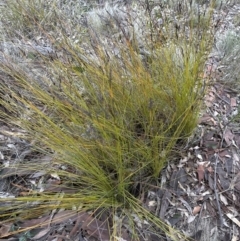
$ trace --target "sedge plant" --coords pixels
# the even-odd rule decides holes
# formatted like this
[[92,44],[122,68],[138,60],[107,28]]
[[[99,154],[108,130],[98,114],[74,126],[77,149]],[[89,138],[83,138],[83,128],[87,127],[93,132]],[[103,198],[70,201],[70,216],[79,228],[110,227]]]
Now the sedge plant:
[[[155,228],[159,228],[174,240],[184,236],[166,224],[143,206],[139,198],[145,188],[137,191],[137,186],[157,185],[161,171],[165,164],[180,152],[181,144],[192,134],[197,122],[205,89],[205,83],[201,77],[208,52],[211,46],[210,17],[208,28],[202,29],[191,28],[178,30],[176,37],[167,37],[166,32],[171,27],[165,26],[165,32],[152,42],[145,62],[139,52],[139,47],[134,38],[130,39],[126,36],[118,43],[115,38],[111,41],[118,49],[118,55],[112,54],[103,42],[96,38],[94,44],[88,44],[87,51],[78,43],[72,42],[63,31],[61,41],[45,30],[39,19],[35,23],[58,51],[69,58],[60,57],[48,58],[40,54],[38,65],[42,66],[41,71],[46,71],[45,75],[33,75],[31,70],[12,60],[11,56],[6,56],[5,61],[1,62],[1,69],[4,81],[0,85],[1,98],[0,103],[7,111],[1,111],[1,121],[25,130],[24,138],[31,142],[33,151],[52,156],[51,162],[44,166],[40,162],[21,162],[13,165],[35,171],[43,170],[46,176],[56,172],[61,182],[62,190],[71,189],[72,193],[32,190],[27,196],[3,199],[12,204],[0,209],[2,219],[13,222],[37,217],[57,208],[80,211],[88,211],[96,215],[97,210],[107,210],[113,216],[127,217],[134,230],[133,214],[138,215],[140,220],[145,220]],[[121,237],[121,229],[112,222],[111,237],[117,240]],[[132,238],[138,240],[138,231],[132,231]],[[21,9],[28,9],[23,4]],[[94,39],[90,38],[89,43]]]

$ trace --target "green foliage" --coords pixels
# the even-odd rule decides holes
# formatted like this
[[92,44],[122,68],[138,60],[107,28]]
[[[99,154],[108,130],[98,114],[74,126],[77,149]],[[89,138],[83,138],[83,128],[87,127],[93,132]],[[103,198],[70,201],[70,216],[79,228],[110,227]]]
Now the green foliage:
[[[201,78],[207,51],[209,51],[211,40],[209,29],[199,30],[190,25],[188,31],[176,29],[177,33],[175,37],[156,40],[145,61],[140,55],[138,46],[133,45],[128,39],[124,39],[124,44],[113,42],[119,49],[119,55],[113,55],[100,41],[87,47],[91,49],[89,55],[63,33],[64,38],[60,40],[50,38],[53,44],[57,43],[61,53],[70,56],[68,60],[62,58],[48,59],[42,56],[39,64],[46,68],[47,74],[39,78],[17,63],[11,62],[1,62],[1,68],[5,75],[10,76],[14,84],[3,82],[0,86],[1,93],[9,93],[10,98],[0,100],[0,104],[6,108],[8,112],[1,112],[2,119],[27,131],[26,139],[35,141],[34,148],[54,155],[54,159],[48,166],[48,173],[57,172],[60,177],[63,186],[75,189],[75,194],[64,194],[60,199],[58,194],[50,193],[32,193],[26,197],[18,197],[12,200],[13,204],[2,217],[12,218],[13,213],[24,219],[39,215],[47,210],[51,210],[60,207],[67,209],[92,210],[103,208],[115,211],[120,209],[124,216],[131,217],[130,213],[135,213],[164,230],[172,239],[177,240],[173,230],[141,206],[134,194],[133,188],[138,184],[157,183],[161,170],[168,161],[179,152],[180,145],[191,135],[196,125],[204,91],[205,84]],[[32,167],[30,162],[27,168],[34,170],[47,169],[36,162]],[[35,8],[36,16],[41,15],[34,20],[38,27],[44,13],[38,12]],[[37,201],[40,203],[30,207],[34,212],[25,212],[29,208],[28,202],[33,203]],[[31,24],[26,19],[20,19],[22,25]],[[12,12],[15,22],[20,13]],[[23,14],[23,18],[30,16],[28,11]],[[209,21],[206,26],[210,27]]]

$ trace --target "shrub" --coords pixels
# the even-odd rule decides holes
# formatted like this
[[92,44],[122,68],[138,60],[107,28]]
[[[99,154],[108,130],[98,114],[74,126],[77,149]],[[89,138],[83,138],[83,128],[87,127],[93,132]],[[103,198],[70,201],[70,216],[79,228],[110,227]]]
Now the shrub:
[[[106,209],[118,216],[132,218],[132,214],[137,214],[141,220],[146,220],[165,231],[172,239],[177,240],[174,230],[140,205],[138,198],[145,186],[157,184],[161,170],[168,161],[179,153],[181,145],[192,133],[196,125],[205,89],[205,84],[201,77],[208,52],[211,46],[210,21],[206,30],[188,26],[171,28],[173,21],[166,22],[159,34],[151,35],[159,30],[159,26],[152,26],[151,15],[145,17],[150,29],[143,38],[152,44],[144,46],[145,55],[141,55],[141,48],[133,28],[130,39],[124,32],[118,20],[111,16],[111,20],[122,36],[120,41],[103,36],[90,25],[79,27],[75,36],[68,37],[65,30],[56,27],[62,22],[41,26],[44,13],[38,12],[36,7],[23,0],[8,6],[14,17],[10,19],[19,22],[21,29],[29,31],[25,26],[31,23],[25,20],[32,16],[27,10],[30,5],[33,12],[42,15],[34,20],[34,25],[39,27],[40,31],[56,51],[52,57],[42,53],[33,48],[34,61],[30,60],[27,65],[9,56],[1,62],[3,81],[0,86],[1,94],[1,103],[8,112],[1,112],[2,120],[23,129],[27,132],[23,138],[29,141],[34,141],[33,150],[53,156],[47,167],[38,162],[18,163],[19,167],[38,171],[43,169],[45,175],[57,173],[61,181],[62,188],[71,188],[75,194],[62,193],[61,201],[55,193],[37,190],[25,197],[17,197],[11,200],[11,207],[1,209],[2,217],[9,219],[15,214],[20,219],[33,218],[48,210],[52,210],[58,207],[83,211]],[[113,224],[113,236],[120,237],[122,231]],[[24,19],[17,20],[20,13],[16,11],[16,6],[24,12]],[[126,14],[126,24],[131,24],[130,14]],[[61,31],[56,39],[56,32],[52,34],[52,30]],[[61,20],[57,13],[55,6],[56,19]],[[25,212],[29,208],[35,212]],[[134,220],[129,222],[134,227]],[[9,11],[5,18],[9,17]]]
[[216,45],[217,52],[221,60],[221,67],[222,74],[221,79],[222,83],[226,84],[231,87],[238,91],[239,91],[240,73],[238,66],[238,64],[240,60],[240,39],[239,35],[240,34],[235,31],[230,29],[223,34],[219,34],[219,37],[217,42]]

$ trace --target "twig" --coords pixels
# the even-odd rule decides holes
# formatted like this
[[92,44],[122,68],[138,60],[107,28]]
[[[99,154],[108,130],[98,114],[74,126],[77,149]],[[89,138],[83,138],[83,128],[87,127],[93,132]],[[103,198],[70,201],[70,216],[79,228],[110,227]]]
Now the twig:
[[159,214],[161,203],[160,199],[157,195],[157,207],[155,212],[155,216],[157,216]]
[[214,178],[214,189],[217,205],[218,210],[220,221],[220,227],[221,229],[223,225],[222,212],[222,211],[220,207],[219,199],[217,190],[216,185],[216,173],[217,169],[218,157],[216,153],[214,155],[216,159],[215,162]]
[[223,99],[219,94],[215,92],[214,94],[216,94],[218,98],[219,98],[224,102],[229,105],[232,104],[230,102]]
[[223,146],[224,137],[227,127],[225,124],[224,128],[221,128],[221,125],[219,125],[221,129],[222,133],[221,142],[219,148],[222,148]]

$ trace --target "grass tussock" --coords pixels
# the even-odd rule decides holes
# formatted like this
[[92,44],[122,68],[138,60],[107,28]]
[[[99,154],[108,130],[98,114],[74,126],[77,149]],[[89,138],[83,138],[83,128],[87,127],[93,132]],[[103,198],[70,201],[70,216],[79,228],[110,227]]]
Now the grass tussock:
[[[4,18],[18,23],[17,27],[29,33],[38,30],[56,50],[54,57],[49,57],[39,52],[29,59],[28,64],[20,62],[10,55],[4,55],[4,59],[1,63],[1,75],[3,80],[0,85],[1,98],[0,102],[6,111],[1,111],[1,117],[4,122],[26,130],[25,138],[30,141],[34,141],[33,150],[53,156],[52,160],[47,166],[42,166],[41,162],[18,163],[19,167],[23,166],[33,171],[44,170],[47,176],[55,172],[59,177],[63,188],[74,190],[74,194],[62,193],[61,198],[54,192],[36,190],[23,197],[8,199],[12,206],[0,208],[2,219],[19,220],[33,218],[56,208],[92,211],[106,209],[119,216],[125,216],[132,221],[132,214],[136,214],[167,233],[173,240],[177,240],[176,232],[143,207],[138,199],[142,191],[137,186],[146,187],[150,184],[157,185],[161,170],[169,160],[180,152],[180,146],[192,133],[196,126],[205,88],[205,84],[202,75],[207,54],[211,46],[210,20],[209,16],[208,28],[200,29],[198,23],[181,28],[176,26],[173,32],[170,22],[161,27],[164,31],[157,34],[158,28],[154,28],[150,18],[148,28],[150,29],[142,39],[129,30],[130,34],[126,34],[117,20],[110,19],[119,29],[118,41],[105,35],[101,37],[89,24],[78,27],[76,37],[68,36],[59,26],[62,22],[57,11],[57,1],[51,5],[58,19],[49,23],[52,16],[47,14],[41,7],[39,12],[37,6],[44,3],[40,1],[36,5],[22,0],[17,2],[9,1],[9,10]],[[114,227],[112,236],[120,237],[120,230]],[[145,40],[150,43],[142,54],[142,44]],[[57,39],[53,31],[60,31]],[[12,29],[8,29],[13,39]],[[14,28],[11,22],[8,28]],[[131,226],[136,225],[131,221]],[[29,19],[35,15],[35,19]],[[106,46],[106,38],[109,42]]]

